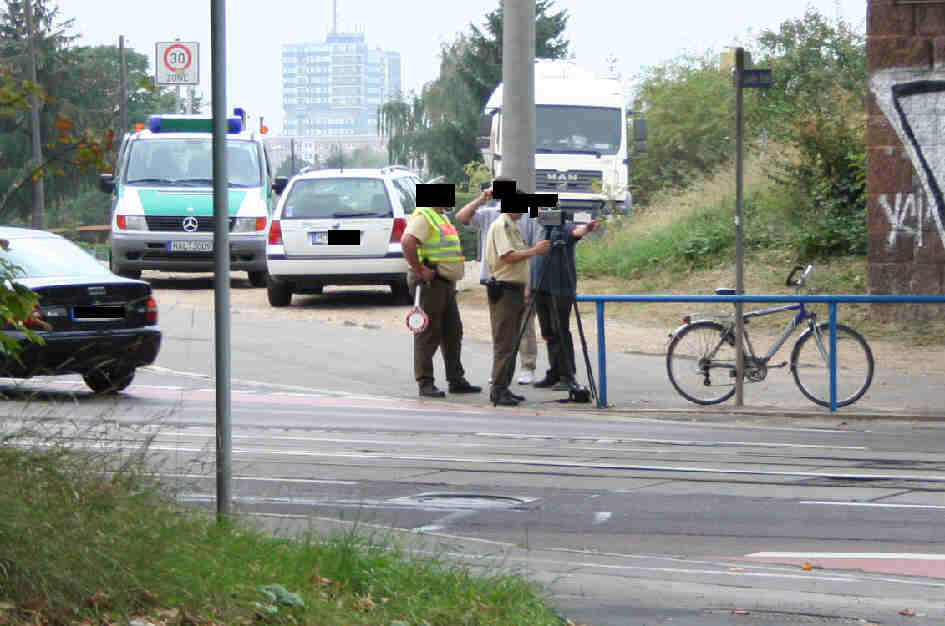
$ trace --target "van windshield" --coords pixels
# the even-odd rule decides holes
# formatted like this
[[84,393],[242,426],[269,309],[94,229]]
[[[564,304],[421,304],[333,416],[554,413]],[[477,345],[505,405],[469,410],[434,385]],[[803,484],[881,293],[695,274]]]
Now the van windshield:
[[538,105],[536,109],[536,148],[538,152],[616,154],[620,147],[621,131],[621,118],[620,109],[614,108],[552,105]]
[[[213,183],[212,164],[212,138],[179,138],[136,140],[131,145],[124,179],[127,184],[154,185],[174,185],[209,186]],[[229,185],[237,187],[262,187],[257,145],[250,141],[230,139],[227,143],[227,165]]]
[[393,216],[393,211],[386,192],[383,180],[372,178],[355,178],[334,178],[300,179],[294,182],[285,201],[282,213],[282,219],[326,219],[347,217],[352,218],[384,218]]

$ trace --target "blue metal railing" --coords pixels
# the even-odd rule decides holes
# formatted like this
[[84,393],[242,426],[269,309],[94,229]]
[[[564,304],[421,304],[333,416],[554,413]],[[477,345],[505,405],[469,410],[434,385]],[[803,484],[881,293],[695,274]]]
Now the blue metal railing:
[[724,303],[748,302],[755,303],[827,303],[829,308],[830,348],[829,362],[830,378],[830,410],[836,412],[836,339],[837,303],[924,303],[945,304],[945,296],[915,295],[747,295],[577,295],[577,302],[595,302],[597,309],[598,360],[599,375],[598,408],[605,408],[607,404],[606,350],[604,316],[605,302],[681,302]]

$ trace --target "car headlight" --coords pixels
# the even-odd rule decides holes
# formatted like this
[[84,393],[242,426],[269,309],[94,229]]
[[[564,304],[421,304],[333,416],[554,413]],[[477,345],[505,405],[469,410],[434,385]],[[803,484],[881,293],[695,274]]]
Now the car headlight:
[[231,232],[241,233],[263,231],[266,229],[266,225],[267,219],[264,217],[235,217]]
[[116,219],[118,229],[122,230],[145,231],[149,230],[147,224],[146,218],[144,216],[136,215],[118,215]]

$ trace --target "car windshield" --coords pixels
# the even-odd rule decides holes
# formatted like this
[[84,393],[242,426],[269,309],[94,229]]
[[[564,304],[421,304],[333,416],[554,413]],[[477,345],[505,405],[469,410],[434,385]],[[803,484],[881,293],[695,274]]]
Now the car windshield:
[[6,250],[0,248],[0,258],[19,268],[16,273],[18,277],[31,278],[61,276],[109,276],[110,272],[96,259],[76,244],[64,239],[45,238],[34,238],[10,239]]
[[[185,138],[136,140],[131,145],[124,182],[128,184],[153,185],[177,185],[208,186],[212,184],[212,138]],[[261,171],[256,143],[250,141],[230,139],[227,143],[227,165],[229,185],[239,187],[261,187]]]
[[375,178],[318,178],[316,179],[301,179],[294,182],[285,201],[282,213],[282,219],[325,219],[351,217],[368,218],[386,218],[394,215],[388,198],[383,180]]
[[536,107],[536,148],[538,152],[614,154],[619,150],[621,135],[620,109],[596,107],[540,105]]

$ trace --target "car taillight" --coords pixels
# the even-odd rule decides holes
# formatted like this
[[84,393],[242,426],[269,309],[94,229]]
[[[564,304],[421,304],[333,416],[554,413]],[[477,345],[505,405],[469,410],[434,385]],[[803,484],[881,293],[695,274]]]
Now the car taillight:
[[400,242],[403,235],[405,231],[407,224],[407,220],[404,218],[395,218],[391,235],[390,242]]
[[272,220],[270,227],[268,242],[271,245],[283,245],[283,239],[281,229],[281,224],[279,220]]
[[150,324],[156,324],[158,319],[158,308],[156,300],[152,297],[149,297],[147,301],[147,308],[145,317],[146,321]]
[[117,225],[118,228],[123,230],[127,229],[127,223],[126,216],[122,215],[118,215],[116,219]]
[[262,231],[266,229],[267,221],[267,217],[257,217],[256,222],[255,231]]

